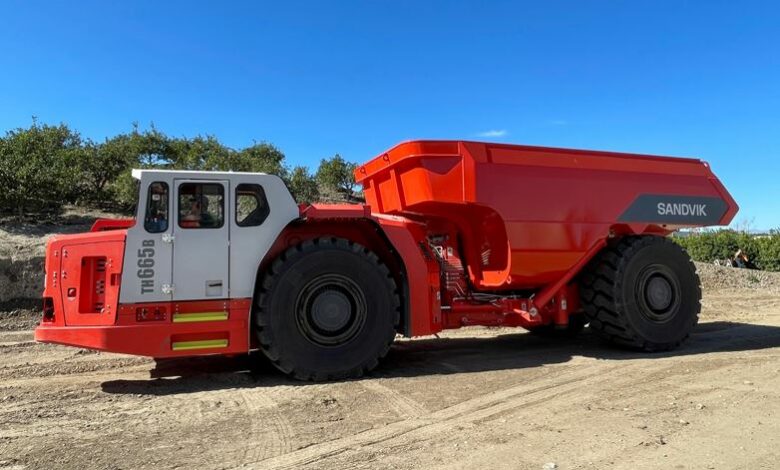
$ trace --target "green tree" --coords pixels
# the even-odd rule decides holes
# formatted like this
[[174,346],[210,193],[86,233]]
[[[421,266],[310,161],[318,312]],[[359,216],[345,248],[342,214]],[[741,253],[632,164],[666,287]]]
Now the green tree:
[[133,123],[131,133],[121,134],[106,141],[105,145],[113,147],[112,156],[120,160],[120,154],[126,162],[126,166],[109,184],[106,192],[110,200],[111,205],[118,209],[127,210],[134,208],[137,201],[137,182],[131,177],[131,169],[136,168],[171,168],[175,166],[177,159],[175,141],[157,129],[153,122],[148,129],[140,130],[138,123]]
[[116,209],[127,212],[133,211],[136,206],[138,197],[138,190],[139,182],[132,177],[131,170],[127,170],[119,175],[115,181],[111,185],[111,193],[112,198],[110,202]]
[[331,199],[342,200],[354,197],[354,184],[351,173],[354,165],[346,162],[339,156],[323,161],[316,180],[305,166],[289,170],[285,163],[285,155],[270,143],[260,142],[239,150],[230,149],[212,135],[173,138],[160,131],[152,123],[148,129],[142,129],[134,122],[130,132],[117,135],[99,143],[88,139],[83,141],[78,133],[61,124],[57,126],[40,125],[34,120],[31,128],[8,131],[0,140],[0,211],[19,213],[57,209],[67,202],[125,210],[131,209],[137,201],[138,184],[131,176],[131,168],[187,169],[192,170],[261,172],[278,175],[282,178],[299,201],[312,202],[320,198],[319,185],[336,194]]
[[22,215],[27,211],[57,210],[65,203],[74,201],[79,193],[79,168],[77,164],[82,147],[80,135],[64,124],[54,126],[38,124],[35,120],[28,130],[21,128],[7,132],[0,142],[0,210]]
[[137,123],[133,123],[133,129],[129,136],[131,140],[133,151],[139,167],[145,168],[164,167],[168,167],[175,166],[177,162],[177,154],[171,139],[163,133],[156,129],[155,125],[152,123],[149,129],[140,132]]
[[288,188],[297,202],[302,203],[312,203],[318,201],[320,197],[317,182],[309,172],[308,168],[304,166],[296,166],[291,170],[288,184]]
[[100,144],[87,140],[79,152],[78,164],[81,175],[84,196],[80,199],[94,202],[100,205],[105,205],[114,202],[115,197],[112,185],[123,172],[127,172],[134,166],[138,165],[139,155],[137,146],[130,135],[123,134],[112,138]]
[[354,172],[357,166],[355,163],[348,162],[342,158],[338,153],[330,159],[322,159],[315,176],[317,182],[320,186],[322,191],[330,198],[334,198],[348,201],[353,200],[355,193],[355,185]]
[[235,171],[260,172],[277,175],[284,178],[288,174],[285,165],[285,155],[277,148],[273,145],[265,142],[261,142],[235,152],[229,157],[229,169]]
[[197,136],[193,138],[184,138],[170,139],[169,144],[169,156],[168,160],[171,167],[175,169],[190,170],[224,171],[229,170],[228,158],[233,151],[219,142],[217,138],[213,136]]

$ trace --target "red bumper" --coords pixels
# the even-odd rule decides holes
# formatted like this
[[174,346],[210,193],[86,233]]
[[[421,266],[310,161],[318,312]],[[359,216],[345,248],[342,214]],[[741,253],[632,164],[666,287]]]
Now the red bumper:
[[131,315],[122,315],[122,310],[135,311],[134,306],[121,306],[119,324],[107,326],[66,326],[43,323],[35,329],[35,341],[79,347],[103,351],[161,358],[217,354],[224,355],[240,354],[249,352],[249,300],[229,301],[230,305],[224,312],[226,318],[210,321],[194,318],[184,322],[174,322],[172,318],[159,322],[131,323]]

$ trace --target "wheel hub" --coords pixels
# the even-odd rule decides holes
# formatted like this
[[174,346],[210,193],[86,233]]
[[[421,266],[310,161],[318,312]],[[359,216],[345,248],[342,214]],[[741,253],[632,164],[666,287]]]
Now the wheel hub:
[[336,290],[326,290],[319,293],[314,299],[311,306],[311,319],[315,326],[324,331],[331,332],[335,332],[341,329],[349,322],[352,311],[351,303],[346,295]]
[[646,286],[646,290],[645,294],[648,303],[651,308],[656,311],[662,311],[667,309],[670,305],[672,303],[673,295],[672,287],[668,280],[661,276],[652,276],[649,280]]
[[645,268],[638,278],[636,296],[640,311],[645,318],[655,323],[664,323],[672,319],[679,309],[681,296],[679,282],[675,273],[665,265],[650,265]]
[[347,343],[360,333],[365,323],[367,315],[366,301],[362,290],[353,280],[346,276],[338,274],[324,274],[312,280],[304,286],[297,298],[295,308],[297,325],[299,330],[310,342],[323,346],[339,346]]

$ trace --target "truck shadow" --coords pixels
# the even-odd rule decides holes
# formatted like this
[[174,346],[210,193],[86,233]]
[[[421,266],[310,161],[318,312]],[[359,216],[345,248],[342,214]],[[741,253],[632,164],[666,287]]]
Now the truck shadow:
[[[661,353],[645,353],[616,348],[606,344],[587,330],[575,338],[548,338],[521,332],[490,337],[444,338],[397,342],[378,369],[363,379],[426,376],[506,370],[518,370],[565,362],[579,356],[611,361],[638,359],[652,360],[717,352],[738,352],[780,347],[780,327],[763,325],[720,321],[700,324],[685,344],[677,350]],[[291,380],[278,371],[260,354],[236,358],[210,357],[175,359],[162,361],[152,370],[150,380],[113,380],[102,383],[102,391],[115,394],[170,395],[233,388],[247,388],[280,386],[306,386],[312,383]]]

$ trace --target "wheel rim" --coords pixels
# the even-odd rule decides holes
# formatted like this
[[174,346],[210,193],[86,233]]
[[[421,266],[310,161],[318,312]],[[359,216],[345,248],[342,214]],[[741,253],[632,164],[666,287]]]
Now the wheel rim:
[[351,279],[345,276],[337,274],[324,274],[312,280],[304,286],[297,298],[295,307],[297,324],[299,330],[309,341],[322,346],[339,346],[347,343],[359,334],[365,324],[367,313],[365,297],[359,286]]
[[642,270],[637,280],[636,294],[640,312],[646,319],[658,323],[663,323],[672,319],[680,308],[680,287],[678,279],[674,272],[664,265],[651,265]]

